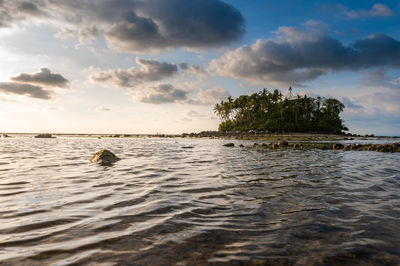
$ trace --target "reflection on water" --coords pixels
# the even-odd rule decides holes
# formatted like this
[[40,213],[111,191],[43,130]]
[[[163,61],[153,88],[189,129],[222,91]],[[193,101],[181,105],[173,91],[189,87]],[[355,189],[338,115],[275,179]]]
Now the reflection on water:
[[[275,263],[280,264],[400,264],[400,154],[369,152],[306,150],[271,150],[223,147],[221,140],[159,139],[41,139],[14,138],[0,140],[0,264],[45,264],[64,265],[73,263],[154,265],[235,264]],[[93,153],[105,147],[123,159],[111,167],[89,163],[88,159]]]

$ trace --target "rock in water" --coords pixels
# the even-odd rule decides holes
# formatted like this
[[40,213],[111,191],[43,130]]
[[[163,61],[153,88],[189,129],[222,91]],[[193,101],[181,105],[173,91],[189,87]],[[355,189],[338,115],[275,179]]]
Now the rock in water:
[[90,158],[88,159],[92,162],[96,162],[99,163],[103,165],[110,165],[115,162],[121,159],[117,157],[117,156],[110,151],[108,150],[101,150],[95,154]]
[[278,146],[288,146],[288,142],[284,140],[283,140],[279,142],[278,141]]
[[50,134],[40,134],[33,137],[36,138],[56,138],[54,137]]
[[228,147],[234,147],[235,146],[234,143],[226,143],[228,144],[224,144],[223,146]]
[[332,146],[332,147],[334,150],[343,149],[344,149],[344,145],[339,143],[337,143]]

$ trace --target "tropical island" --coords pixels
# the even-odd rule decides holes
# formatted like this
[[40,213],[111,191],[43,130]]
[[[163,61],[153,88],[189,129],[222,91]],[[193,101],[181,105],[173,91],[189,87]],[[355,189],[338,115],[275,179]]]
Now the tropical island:
[[292,94],[292,89],[290,86],[289,91],[289,97],[284,97],[280,90],[275,90],[271,92],[266,89],[250,95],[242,95],[235,99],[228,97],[227,101],[222,101],[216,104],[214,108],[215,113],[219,116],[222,121],[219,126],[219,131],[223,132],[236,131],[245,131],[254,130],[258,131],[281,132],[324,133],[332,133],[336,134],[348,131],[339,115],[344,110],[345,106],[339,100],[332,98],[311,97]]

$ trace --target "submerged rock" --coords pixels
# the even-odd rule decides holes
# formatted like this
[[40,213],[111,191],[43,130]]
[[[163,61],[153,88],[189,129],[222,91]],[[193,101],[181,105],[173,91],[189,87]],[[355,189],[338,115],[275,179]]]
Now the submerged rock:
[[235,146],[234,143],[226,143],[228,144],[224,144],[223,146],[228,147],[234,147]]
[[91,162],[95,162],[99,163],[103,165],[110,165],[115,162],[121,160],[115,154],[108,150],[101,150],[95,154],[90,158],[89,159]]

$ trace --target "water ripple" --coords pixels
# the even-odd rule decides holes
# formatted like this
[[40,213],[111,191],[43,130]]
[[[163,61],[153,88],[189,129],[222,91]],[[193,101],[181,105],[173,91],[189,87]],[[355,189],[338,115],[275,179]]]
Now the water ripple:
[[[270,150],[259,148],[227,148],[222,140],[182,139],[111,139],[67,138],[49,139],[10,138],[0,140],[0,264],[51,265],[90,264],[113,265],[134,263],[138,265],[256,264],[303,265],[340,264],[375,265],[400,264],[400,195],[400,155],[396,154],[310,150]],[[111,150],[123,159],[110,167],[90,163],[88,159],[95,151],[106,148]],[[254,142],[242,142],[249,146]]]

